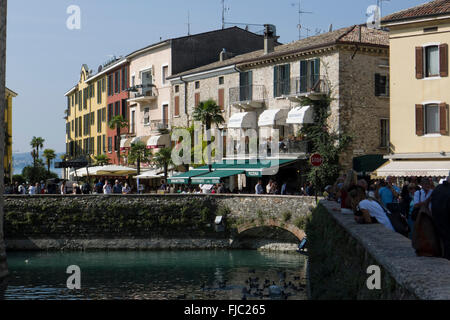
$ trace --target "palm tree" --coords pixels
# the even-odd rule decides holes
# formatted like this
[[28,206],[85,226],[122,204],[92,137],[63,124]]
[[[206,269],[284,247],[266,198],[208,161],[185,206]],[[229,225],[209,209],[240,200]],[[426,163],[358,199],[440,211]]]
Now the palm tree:
[[43,153],[43,155],[46,159],[47,166],[48,172],[49,173],[50,173],[50,169],[51,161],[55,159],[56,157],[55,151],[52,149],[45,149]]
[[101,166],[109,164],[110,162],[109,158],[104,154],[99,154],[101,155],[94,156],[94,165],[97,166]]
[[137,175],[140,175],[140,168],[141,162],[148,163],[150,162],[151,152],[147,148],[146,144],[141,141],[137,141],[136,143],[132,143],[130,151],[128,157],[128,162],[131,163],[136,163],[137,169]]
[[[215,101],[211,99],[200,102],[195,108],[193,113],[193,117],[195,121],[200,121],[205,127],[207,134],[207,141],[211,141],[210,132],[211,126],[214,122],[217,125],[224,123],[225,121],[223,117],[221,108],[217,105]],[[209,171],[211,171],[211,159],[208,159]],[[208,151],[208,157],[210,154]]]
[[116,129],[117,142],[116,147],[117,158],[119,163],[118,163],[120,166],[120,132],[122,128],[124,128],[128,127],[128,122],[121,116],[123,115],[116,115],[118,116],[114,116],[109,122],[108,125],[110,129]]
[[168,171],[168,166],[173,165],[172,156],[172,149],[170,148],[163,148],[158,152],[157,152],[153,155],[152,162],[157,168],[165,170],[164,171],[164,175],[165,181],[167,181]]
[[45,141],[43,138],[33,136],[32,140],[30,143],[30,144],[34,150],[35,149],[36,151],[33,156],[34,166],[36,166],[36,160],[39,159],[39,148],[43,148],[43,145]]

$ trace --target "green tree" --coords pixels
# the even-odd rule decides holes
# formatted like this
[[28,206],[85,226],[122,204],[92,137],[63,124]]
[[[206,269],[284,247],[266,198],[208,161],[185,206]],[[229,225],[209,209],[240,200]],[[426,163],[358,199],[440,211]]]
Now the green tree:
[[131,148],[128,157],[128,162],[131,163],[135,163],[137,168],[137,175],[140,175],[140,169],[141,163],[148,163],[150,162],[151,154],[152,156],[151,151],[147,148],[146,144],[141,141],[137,141],[137,142],[131,144]]
[[[193,119],[196,121],[200,121],[205,127],[207,134],[207,141],[211,141],[210,133],[211,125],[214,124],[218,125],[223,123],[226,121],[223,117],[221,108],[216,103],[213,99],[210,99],[205,101],[200,102],[195,108],[193,114]],[[203,151],[203,142],[201,147]],[[210,170],[211,172],[211,165],[209,165]]]
[[173,165],[172,156],[172,149],[170,148],[162,148],[157,152],[153,155],[152,162],[157,168],[165,170],[164,171],[164,177],[167,182],[168,172],[168,166]]
[[48,173],[50,173],[50,171],[51,161],[55,159],[56,158],[56,154],[54,150],[52,149],[45,149],[43,153],[43,157],[44,156],[46,160]]
[[101,155],[94,156],[94,166],[101,166],[108,165],[110,162],[109,158],[104,154],[99,154]]
[[32,152],[34,166],[38,165],[37,164],[36,162],[39,157],[39,149],[42,148],[45,141],[43,138],[33,136],[32,140],[30,143],[35,152]]
[[[331,97],[329,95],[319,100],[314,100],[306,99],[301,103],[304,105],[310,105],[314,107],[315,114],[314,123],[304,125],[299,132],[310,145],[311,153],[319,153],[323,158],[323,164],[319,167],[313,167],[308,163],[308,179],[315,182],[315,186],[319,191],[328,184],[333,184],[337,178],[342,168],[339,162],[339,156],[348,146],[352,139],[350,135],[346,133],[337,133],[332,131],[328,128],[327,121],[331,113],[330,110]],[[317,172],[317,181],[316,179]]]
[[121,137],[120,132],[122,128],[124,128],[128,127],[128,122],[121,116],[123,115],[118,115],[114,117],[109,121],[108,125],[110,129],[116,130],[117,142],[116,147],[116,151],[119,164],[120,164],[120,143]]

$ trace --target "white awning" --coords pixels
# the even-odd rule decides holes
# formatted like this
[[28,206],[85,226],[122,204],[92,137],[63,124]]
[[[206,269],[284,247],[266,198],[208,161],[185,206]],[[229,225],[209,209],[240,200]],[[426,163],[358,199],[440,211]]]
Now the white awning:
[[228,128],[252,128],[256,129],[256,125],[257,123],[256,118],[256,113],[254,112],[245,112],[241,113],[236,113],[231,116],[228,123]]
[[287,118],[286,123],[293,124],[310,124],[314,123],[314,110],[312,106],[305,106],[301,107],[297,107],[293,109],[288,113],[288,117]]
[[160,173],[161,170],[156,169],[152,169],[142,173],[141,175],[133,177],[136,179],[136,178],[143,179],[149,179],[160,178],[164,177],[164,174]]
[[163,134],[165,135],[161,135],[153,136],[148,139],[147,146],[149,148],[162,148],[169,147],[170,145],[170,135],[168,134]]
[[122,150],[126,148],[130,148],[131,147],[131,143],[133,139],[134,138],[128,138],[126,139],[122,138],[120,142],[120,149]]
[[147,144],[147,142],[150,137],[151,136],[141,136],[137,137],[134,137],[131,141],[130,145],[135,143],[139,141],[140,141],[145,144]]
[[421,177],[445,177],[449,175],[450,169],[450,161],[428,161],[395,161],[389,162],[376,170],[376,175],[382,177],[392,176],[399,177],[408,177],[412,176]]
[[286,118],[288,113],[288,109],[274,109],[270,110],[267,110],[262,113],[259,118],[258,122],[258,126],[267,126],[282,125],[286,124]]

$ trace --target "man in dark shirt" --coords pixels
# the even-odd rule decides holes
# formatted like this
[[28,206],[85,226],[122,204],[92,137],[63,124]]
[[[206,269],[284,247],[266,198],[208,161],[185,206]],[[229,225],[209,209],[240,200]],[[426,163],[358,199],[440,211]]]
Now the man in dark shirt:
[[430,197],[431,203],[432,215],[435,226],[437,232],[439,237],[443,243],[443,254],[445,258],[450,260],[450,175],[443,184],[438,186],[433,192]]
[[119,182],[119,180],[117,180],[116,179],[115,184],[113,187],[113,193],[116,194],[122,194],[122,186]]

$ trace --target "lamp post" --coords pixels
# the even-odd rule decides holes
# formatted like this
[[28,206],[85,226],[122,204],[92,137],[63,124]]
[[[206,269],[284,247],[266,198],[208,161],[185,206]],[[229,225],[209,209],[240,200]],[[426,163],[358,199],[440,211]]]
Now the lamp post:
[[3,213],[4,205],[4,200],[3,196],[4,192],[4,148],[5,150],[4,137],[5,133],[4,128],[4,115],[6,106],[5,105],[6,101],[5,84],[6,57],[7,15],[7,0],[2,0],[0,3],[0,159],[2,159],[0,162],[0,297],[2,296],[2,292],[6,285],[5,279],[8,274],[8,272],[4,239],[3,225],[4,211]]

